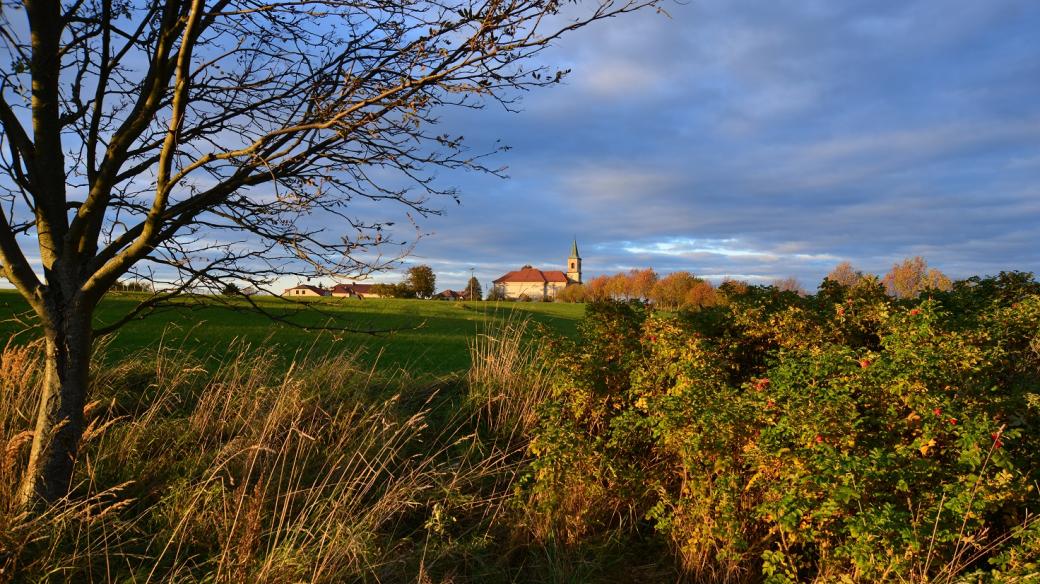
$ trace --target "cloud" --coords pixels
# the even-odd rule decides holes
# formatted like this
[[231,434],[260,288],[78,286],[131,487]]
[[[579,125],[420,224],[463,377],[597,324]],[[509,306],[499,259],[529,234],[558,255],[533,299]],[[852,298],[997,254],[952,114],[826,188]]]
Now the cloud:
[[[667,4],[668,17],[651,12],[615,19],[570,35],[540,56],[546,65],[574,69],[561,85],[524,94],[519,115],[490,104],[485,110],[445,110],[438,131],[464,135],[474,154],[490,150],[499,138],[513,148],[491,162],[508,166],[509,180],[462,172],[440,172],[439,184],[460,187],[462,205],[443,200],[444,215],[419,220],[425,234],[410,261],[430,263],[445,287],[461,287],[473,266],[483,283],[525,263],[558,268],[564,264],[572,236],[578,237],[590,275],[649,265],[660,271],[690,270],[702,275],[764,281],[792,275],[811,287],[839,261],[849,260],[862,269],[881,273],[906,256],[925,255],[931,264],[959,277],[1016,269],[1040,272],[1037,229],[1040,219],[1040,3],[1023,0],[915,0],[866,2],[727,0]],[[367,217],[400,219],[404,210],[376,204],[354,209]],[[405,220],[399,237],[412,240]]]
[[[795,5],[721,0],[669,7],[670,20],[647,14],[597,32],[585,31],[551,54],[576,70],[565,86],[530,96],[518,117],[493,116],[479,123],[481,133],[502,137],[517,147],[509,154],[510,185],[484,183],[443,221],[466,229],[442,229],[427,243],[445,258],[459,252],[504,269],[522,258],[560,262],[572,232],[587,248],[586,269],[600,272],[643,265],[760,278],[794,275],[807,283],[817,282],[836,262],[847,259],[865,269],[882,272],[903,257],[924,253],[932,263],[959,277],[1011,268],[1040,271],[1033,228],[1040,218],[1035,187],[1040,181],[1040,112],[1034,96],[1040,95],[1040,5],[1020,2],[929,1],[860,3],[806,2]],[[495,234],[485,254],[463,231]]]
[[592,69],[580,72],[576,81],[589,95],[589,99],[615,99],[631,96],[634,88],[640,88],[640,91],[653,90],[655,86],[663,82],[664,78],[661,72],[636,63],[621,60],[602,63]]

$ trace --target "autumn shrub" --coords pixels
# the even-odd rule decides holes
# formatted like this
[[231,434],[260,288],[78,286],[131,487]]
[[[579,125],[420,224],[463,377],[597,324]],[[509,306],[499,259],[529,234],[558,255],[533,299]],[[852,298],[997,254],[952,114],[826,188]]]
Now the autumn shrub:
[[587,294],[586,287],[582,284],[573,284],[565,287],[559,291],[556,297],[556,301],[561,302],[572,303],[585,302]]
[[531,446],[535,459],[523,497],[539,510],[541,536],[571,542],[597,537],[656,538],[669,545],[676,569],[694,581],[832,582],[951,581],[955,578],[1013,578],[1035,575],[1040,541],[1032,513],[1040,502],[1036,482],[1040,477],[1040,384],[1040,295],[987,282],[918,302],[890,298],[876,279],[863,278],[850,288],[834,283],[810,298],[754,286],[728,296],[727,304],[688,314],[647,314],[641,307],[619,304],[590,304],[579,341],[556,351],[558,375]]
[[598,303],[590,305],[578,331],[580,340],[576,342],[563,338],[552,339],[542,347],[543,353],[554,360],[556,367],[550,397],[542,403],[542,420],[530,449],[536,456],[529,503],[536,512],[535,532],[541,537],[574,544],[589,534],[639,518],[631,515],[632,501],[641,497],[633,489],[641,489],[640,475],[626,464],[637,459],[613,459],[612,453],[627,454],[627,449],[617,449],[611,441],[613,421],[617,414],[632,407],[630,386],[632,369],[638,362],[641,343],[639,337],[646,311],[639,302],[627,303]]

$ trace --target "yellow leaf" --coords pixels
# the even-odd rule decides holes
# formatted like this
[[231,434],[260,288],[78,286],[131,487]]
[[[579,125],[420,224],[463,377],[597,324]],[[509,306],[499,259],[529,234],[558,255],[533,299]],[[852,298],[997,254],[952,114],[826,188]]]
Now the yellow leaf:
[[923,444],[919,449],[923,456],[927,456],[929,449],[935,446],[936,443],[934,439],[929,439],[927,443]]

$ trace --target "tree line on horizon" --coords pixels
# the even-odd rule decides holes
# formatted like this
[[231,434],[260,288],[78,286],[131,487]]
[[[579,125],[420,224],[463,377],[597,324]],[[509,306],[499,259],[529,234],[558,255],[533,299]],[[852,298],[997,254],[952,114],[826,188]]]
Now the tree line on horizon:
[[[681,309],[694,310],[724,303],[727,297],[744,293],[754,285],[742,280],[728,278],[716,286],[710,281],[685,270],[659,275],[652,267],[598,276],[580,284],[571,285],[559,292],[556,301],[577,303],[611,300],[643,300],[664,309],[675,310]],[[930,267],[924,257],[916,256],[897,263],[883,276],[862,272],[847,260],[837,264],[823,280],[850,287],[867,282],[882,286],[889,295],[901,299],[915,298],[929,291],[950,291],[955,282],[938,268]],[[384,298],[415,299],[429,299],[436,295],[436,276],[431,267],[424,264],[409,268],[401,282],[373,284],[372,292]],[[809,293],[796,277],[775,279],[768,286],[780,292],[789,292],[804,296]],[[126,281],[113,285],[113,292],[154,292],[149,282]],[[471,277],[462,292],[464,300],[477,301],[484,299],[482,286],[476,277]],[[500,289],[494,287],[488,291],[486,301],[507,300]],[[233,295],[241,293],[237,286],[230,282],[220,290],[222,295]]]
[[[563,302],[590,302],[606,300],[640,300],[652,303],[660,308],[672,310],[696,310],[725,303],[727,298],[747,291],[752,285],[742,280],[726,279],[717,286],[687,271],[678,271],[662,276],[650,268],[597,276],[582,284],[567,286],[556,298]],[[940,270],[930,266],[922,256],[915,256],[894,264],[883,277],[857,270],[850,261],[842,261],[825,277],[824,282],[830,281],[848,287],[869,283],[882,286],[889,295],[899,299],[914,298],[930,291],[950,291],[955,283]],[[804,296],[808,293],[795,277],[774,280],[769,286],[780,292],[789,292]]]
[[[384,283],[374,284],[371,289],[373,293],[385,298],[412,298],[427,299],[434,298],[436,293],[436,276],[431,267],[424,264],[409,268],[404,279],[398,283]],[[465,289],[457,291],[462,293],[465,300],[481,300],[483,295],[479,280],[475,277],[470,277]]]

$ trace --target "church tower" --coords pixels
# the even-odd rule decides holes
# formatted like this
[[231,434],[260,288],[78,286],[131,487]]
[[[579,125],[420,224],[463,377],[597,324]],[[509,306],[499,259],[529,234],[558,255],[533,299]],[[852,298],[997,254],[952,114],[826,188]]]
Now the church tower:
[[582,283],[582,260],[579,254],[577,244],[575,239],[572,244],[571,252],[567,264],[567,271],[566,276],[570,282],[578,283]]

